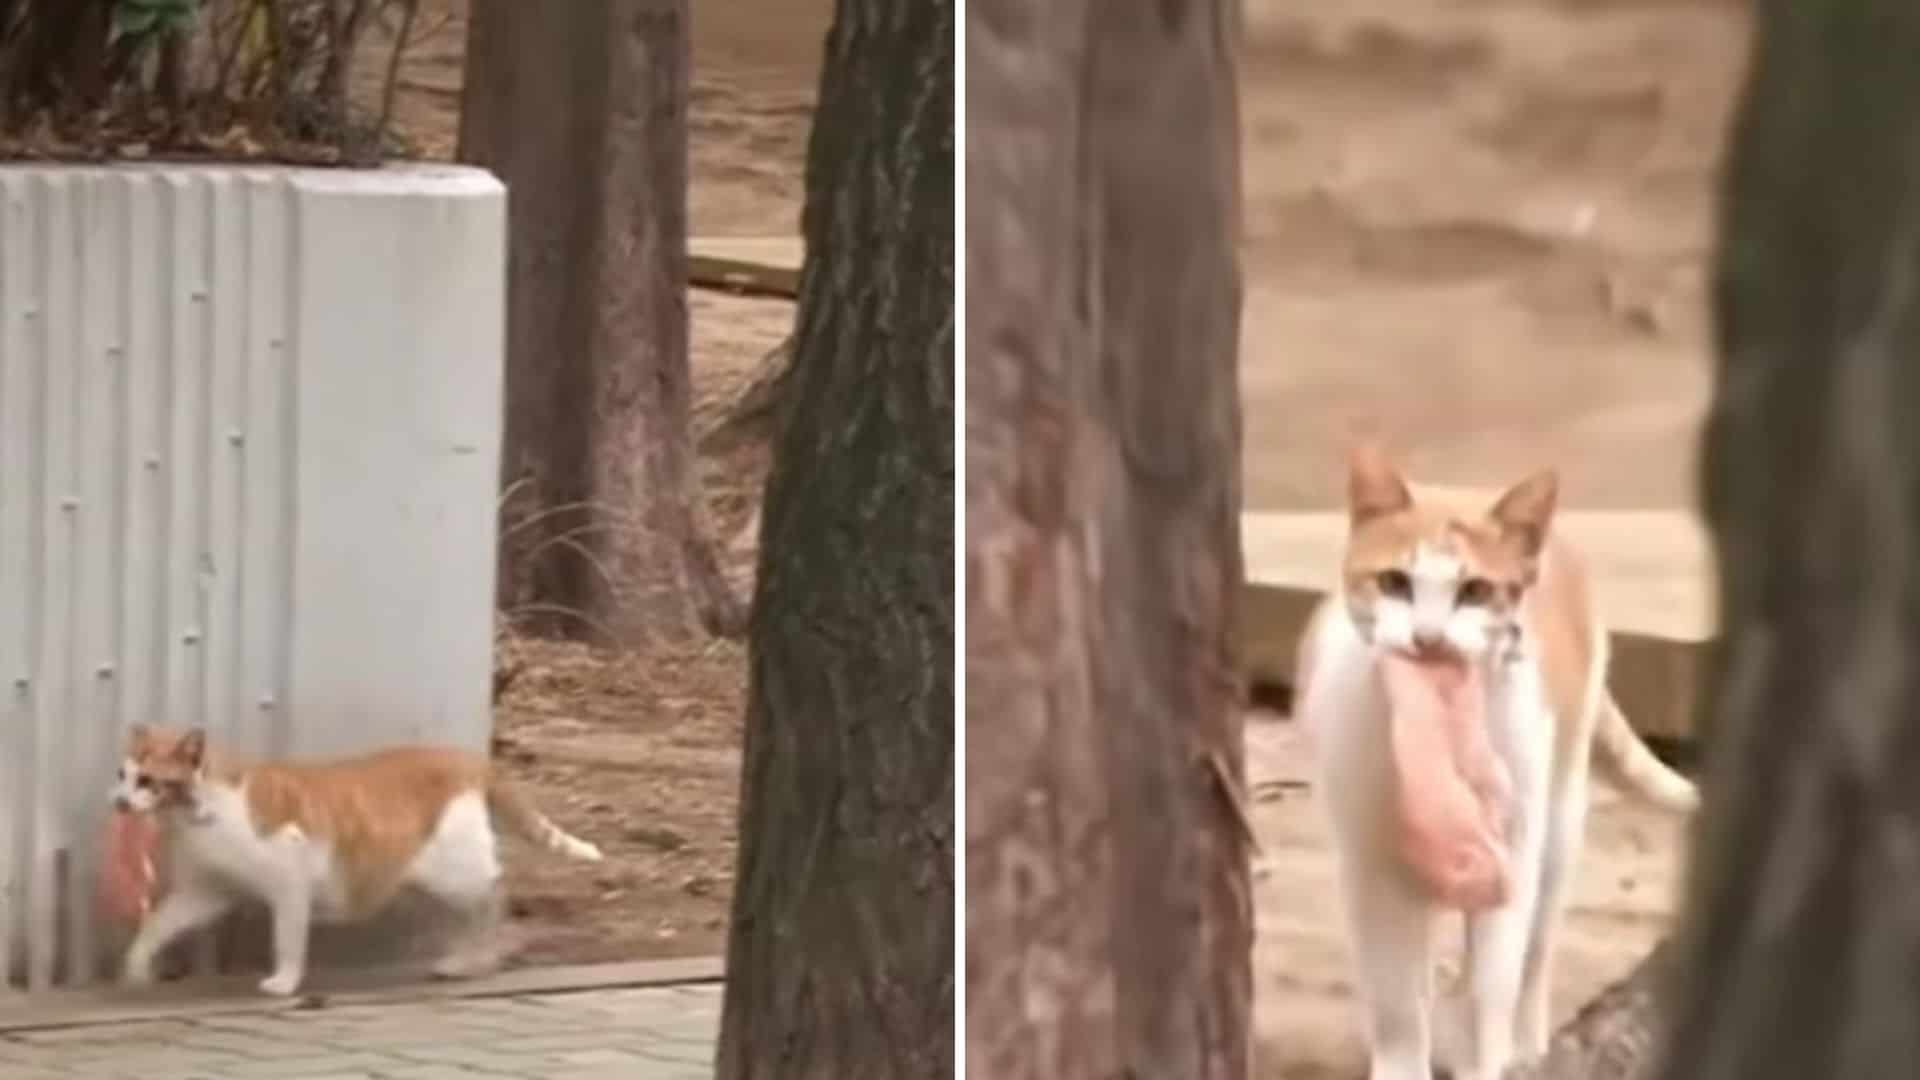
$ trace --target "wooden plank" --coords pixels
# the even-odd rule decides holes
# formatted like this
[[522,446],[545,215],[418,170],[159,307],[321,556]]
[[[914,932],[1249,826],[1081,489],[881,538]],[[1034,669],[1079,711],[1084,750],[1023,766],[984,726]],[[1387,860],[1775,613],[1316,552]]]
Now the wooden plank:
[[751,295],[797,298],[804,245],[797,237],[702,237],[691,239],[689,246],[689,279],[692,285]]

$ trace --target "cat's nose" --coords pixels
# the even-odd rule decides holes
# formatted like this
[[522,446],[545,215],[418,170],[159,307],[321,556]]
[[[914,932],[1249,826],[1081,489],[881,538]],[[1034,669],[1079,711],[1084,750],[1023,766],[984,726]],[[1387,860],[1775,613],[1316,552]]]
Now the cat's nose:
[[1446,643],[1444,632],[1440,630],[1431,628],[1416,628],[1413,633],[1413,643],[1418,652],[1429,653],[1440,651]]

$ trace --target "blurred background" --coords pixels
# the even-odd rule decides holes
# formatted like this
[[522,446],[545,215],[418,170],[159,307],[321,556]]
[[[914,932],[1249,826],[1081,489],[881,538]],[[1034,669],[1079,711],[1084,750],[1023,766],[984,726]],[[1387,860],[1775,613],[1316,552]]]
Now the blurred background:
[[1247,509],[1335,508],[1343,496],[1340,452],[1354,423],[1384,434],[1420,480],[1492,484],[1548,463],[1562,468],[1566,501],[1587,508],[1677,507],[1692,501],[1696,429],[1709,390],[1703,272],[1712,235],[1710,196],[1725,122],[1745,59],[1746,4],[1728,0],[1350,0],[1337,4],[1247,0],[1242,68],[1246,239],[1243,372]]

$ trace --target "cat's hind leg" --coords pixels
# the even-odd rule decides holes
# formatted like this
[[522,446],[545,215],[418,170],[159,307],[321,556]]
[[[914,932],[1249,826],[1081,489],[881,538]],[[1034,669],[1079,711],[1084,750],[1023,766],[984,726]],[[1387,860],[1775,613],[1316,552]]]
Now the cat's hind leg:
[[1552,949],[1571,882],[1581,854],[1588,807],[1587,779],[1583,762],[1551,811],[1541,854],[1539,895],[1523,968],[1516,1036],[1518,1057],[1524,1061],[1546,1053],[1550,1036],[1550,991],[1552,980]]
[[[1511,889],[1505,904],[1467,915],[1466,961],[1471,1013],[1472,1065],[1457,1072],[1458,1080],[1499,1080],[1516,1058],[1516,1037],[1523,1032],[1533,1038],[1528,1018],[1522,1014],[1526,984],[1528,960],[1534,941],[1543,876],[1544,807],[1524,799],[1518,804],[1510,831]],[[1532,1046],[1520,1045],[1521,1054],[1531,1053]]]
[[409,881],[444,905],[458,922],[443,954],[433,965],[432,973],[443,978],[472,978],[497,970],[504,960],[502,934],[506,914],[502,868],[498,856],[498,843],[485,802],[477,793],[457,797],[448,804],[432,837],[417,856],[408,874]]
[[504,887],[497,883],[480,897],[467,899],[458,906],[452,906],[451,898],[445,898],[460,921],[444,952],[432,965],[431,974],[444,979],[462,979],[479,977],[499,970],[505,959],[503,932],[506,914]]

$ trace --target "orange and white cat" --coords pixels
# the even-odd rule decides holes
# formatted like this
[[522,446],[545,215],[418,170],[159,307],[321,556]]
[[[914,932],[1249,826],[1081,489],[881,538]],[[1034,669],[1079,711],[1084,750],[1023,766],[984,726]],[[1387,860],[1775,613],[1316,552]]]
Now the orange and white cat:
[[[1624,785],[1663,807],[1691,812],[1699,798],[1692,784],[1660,762],[1632,731],[1605,686],[1609,644],[1580,556],[1552,530],[1557,492],[1556,474],[1544,471],[1501,493],[1413,489],[1380,450],[1362,446],[1349,462],[1350,533],[1340,589],[1314,613],[1298,657],[1299,714],[1316,747],[1318,789],[1334,842],[1356,980],[1366,1013],[1371,1080],[1430,1080],[1434,1066],[1433,973],[1436,932],[1443,915],[1464,911],[1467,932],[1461,1061],[1448,1063],[1458,1080],[1496,1080],[1510,1063],[1543,1053],[1548,1037],[1549,969],[1553,939],[1583,839],[1592,748],[1597,745]],[[1448,780],[1486,806],[1502,852],[1499,885],[1466,903],[1408,857],[1422,823],[1408,821],[1409,792],[1441,784],[1433,777],[1468,766],[1448,759],[1447,737],[1431,737],[1418,754],[1402,752],[1393,675],[1435,656],[1460,664],[1480,697],[1471,735],[1494,758],[1482,781]]]
[[495,932],[504,911],[495,817],[534,843],[575,859],[599,861],[599,849],[559,829],[494,772],[485,758],[446,748],[399,748],[327,763],[242,763],[224,761],[209,750],[202,729],[173,732],[140,726],[133,729],[112,799],[120,810],[156,814],[165,847],[166,892],[142,924],[126,954],[122,978],[131,985],[151,982],[156,955],[181,935],[213,921],[245,898],[266,903],[272,916],[274,967],[259,988],[271,995],[292,995],[304,980],[310,923],[358,921],[370,917],[406,888],[421,890],[444,904],[463,920],[452,947],[435,965],[435,974],[455,978],[486,973],[500,963]]

